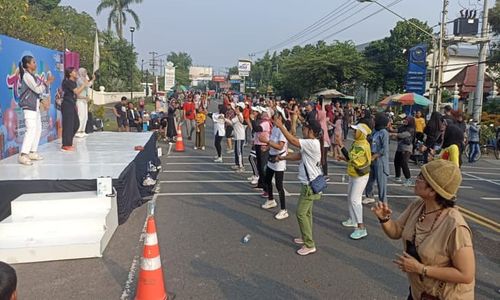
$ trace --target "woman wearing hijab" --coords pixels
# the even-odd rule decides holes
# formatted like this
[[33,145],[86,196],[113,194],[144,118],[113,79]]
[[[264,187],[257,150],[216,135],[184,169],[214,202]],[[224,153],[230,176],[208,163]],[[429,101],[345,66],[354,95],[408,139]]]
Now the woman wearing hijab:
[[[360,123],[356,125],[351,125],[351,128],[355,129],[354,137],[355,139],[348,154],[345,158],[348,160],[347,173],[349,176],[349,180],[347,197],[349,208],[349,219],[341,223],[345,227],[353,227],[356,229],[351,233],[350,238],[357,240],[367,236],[367,231],[363,221],[363,217],[362,196],[367,184],[369,178],[371,159],[371,153],[370,144],[367,140],[367,136],[371,134],[371,130],[365,123]],[[346,152],[344,147],[343,152]]]
[[[324,110],[318,110],[317,116],[317,120],[318,120],[321,126],[322,130],[325,134],[323,134],[323,140],[322,155],[325,159],[321,161],[322,165],[323,175],[328,176],[328,161],[327,159],[328,151],[330,148],[330,138],[328,134],[327,116],[327,112]],[[324,178],[328,181],[329,181],[329,177]]]
[[407,275],[410,286],[409,300],[418,299],[453,299],[470,300],[474,299],[475,272],[475,260],[471,232],[470,228],[455,205],[457,192],[462,180],[461,173],[456,163],[444,160],[434,160],[423,166],[420,173],[417,177],[414,190],[419,199],[410,204],[396,220],[392,220],[392,211],[387,203],[378,202],[372,209],[379,221],[385,234],[390,238],[395,240],[402,239],[404,252],[400,255],[394,261],[398,268]]
[[78,117],[76,103],[77,97],[84,89],[88,88],[88,82],[78,87],[77,82],[78,75],[74,67],[70,67],[65,70],[65,78],[62,83],[63,95],[63,100],[61,106],[61,111],[63,120],[62,123],[62,151],[75,151],[73,144],[73,139],[80,125]]
[[447,126],[444,136],[443,141],[442,148],[437,158],[448,160],[454,163],[460,167],[462,162],[461,159],[461,153],[460,148],[463,142],[464,138],[464,134],[461,129],[456,125],[452,124]]
[[441,129],[443,123],[441,114],[438,112],[433,112],[424,130],[424,133],[426,137],[424,144],[426,150],[424,152],[424,161],[426,162],[428,161],[429,153],[436,148],[436,146],[440,145],[442,141]]
[[397,129],[397,133],[393,133],[392,135],[397,138],[398,144],[394,159],[395,175],[395,182],[403,182],[401,178],[401,170],[402,170],[406,180],[402,183],[406,186],[412,185],[410,169],[408,164],[413,148],[413,142],[415,134],[415,122],[413,117],[404,114],[401,116],[403,120],[403,125]]
[[81,93],[77,97],[76,103],[78,114],[79,124],[78,133],[74,136],[81,138],[87,136],[85,131],[88,118],[88,109],[89,91],[89,87],[93,85],[93,81],[88,81],[90,80],[88,76],[86,68],[80,68],[78,71],[79,75],[77,81],[77,87],[85,86]]
[[302,237],[294,239],[294,243],[303,246],[297,250],[297,254],[303,256],[311,254],[317,251],[313,237],[312,228],[313,222],[312,211],[314,201],[321,200],[321,194],[315,194],[310,186],[310,182],[322,174],[321,166],[322,156],[322,143],[323,143],[321,126],[317,120],[312,119],[302,125],[302,134],[303,138],[299,139],[291,134],[286,128],[281,120],[277,119],[274,126],[278,127],[285,136],[289,144],[299,148],[299,152],[290,153],[283,157],[278,155],[277,160],[300,161],[299,167],[298,178],[301,183],[301,190],[297,208],[297,218]]
[[40,110],[40,106],[42,102],[42,94],[46,93],[48,86],[54,81],[54,77],[49,74],[47,80],[44,82],[39,82],[35,76],[37,65],[33,56],[24,56],[19,64],[19,72],[21,83],[19,104],[23,111],[26,129],[26,130],[18,160],[19,163],[25,165],[32,165],[34,160],[35,161],[44,159],[37,152],[42,130],[42,126]]

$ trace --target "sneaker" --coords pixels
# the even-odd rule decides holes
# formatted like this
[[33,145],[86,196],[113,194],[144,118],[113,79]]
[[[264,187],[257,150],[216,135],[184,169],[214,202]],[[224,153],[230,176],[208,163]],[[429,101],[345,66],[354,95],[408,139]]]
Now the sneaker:
[[408,179],[406,179],[403,184],[403,186],[408,187],[413,186],[414,184],[413,180],[410,178]]
[[371,197],[366,197],[362,200],[362,204],[366,204],[364,205],[370,204],[375,202],[375,199]]
[[220,157],[216,159],[213,161],[217,163],[222,163],[223,162],[222,157]]
[[197,150],[199,148],[195,146],[194,149],[195,150]]
[[238,165],[235,165],[231,166],[232,171],[233,170],[236,170],[240,168]]
[[237,173],[244,173],[245,172],[245,168],[243,167],[241,167],[237,169],[236,172]]
[[350,219],[346,220],[348,221],[343,221],[342,224],[344,227],[357,227],[357,224]]
[[75,136],[77,138],[83,138],[86,136],[82,133],[76,133]]
[[262,203],[261,208],[265,209],[269,209],[273,208],[277,206],[277,204],[275,200],[268,200],[263,204]]
[[268,193],[264,191],[261,195],[262,198],[268,198],[269,196],[269,194]]
[[251,182],[252,185],[254,185],[258,184],[259,178],[257,175],[255,178],[254,176],[254,178]]
[[22,154],[20,156],[19,154],[18,161],[19,163],[25,165],[29,166],[33,165],[33,163],[29,157],[28,155]]
[[399,177],[395,177],[394,180],[395,182],[400,183],[402,182],[402,179]]
[[205,150],[205,146],[203,146],[202,145],[201,150]]
[[254,180],[256,176],[254,175],[251,176],[246,179],[249,181],[253,181]]
[[303,242],[302,238],[294,238],[293,241],[295,244],[302,245],[304,244],[304,240]]
[[233,149],[229,149],[229,151],[228,149],[226,153],[229,154],[234,153],[234,150]]
[[367,232],[366,228],[358,228],[354,230],[354,231],[350,236],[351,239],[358,240],[367,236]]
[[66,152],[74,152],[75,150],[76,149],[72,146],[62,146],[61,151]]
[[192,138],[191,136],[187,136],[189,137],[187,138],[189,141],[193,139]]
[[36,152],[31,152],[30,154],[29,152],[29,156],[28,154],[29,159],[33,161],[33,160],[37,161],[45,159],[44,158]]
[[296,251],[298,252],[295,252],[299,255],[304,256],[315,253],[317,251],[315,247],[313,248],[308,248],[304,245],[303,247]]
[[275,219],[280,220],[284,219],[289,217],[289,215],[287,211],[288,210],[281,210],[275,215]]
[[330,181],[330,177],[326,176],[324,178],[326,182],[329,182]]

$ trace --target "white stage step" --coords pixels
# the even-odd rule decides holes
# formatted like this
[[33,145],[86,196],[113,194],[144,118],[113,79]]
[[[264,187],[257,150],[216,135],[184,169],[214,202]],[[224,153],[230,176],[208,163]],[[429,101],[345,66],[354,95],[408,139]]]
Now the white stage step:
[[12,215],[0,223],[0,260],[10,263],[20,263],[81,258],[100,257],[107,245],[118,225],[116,197],[98,197],[95,192],[76,192],[72,193],[25,194],[11,202]]

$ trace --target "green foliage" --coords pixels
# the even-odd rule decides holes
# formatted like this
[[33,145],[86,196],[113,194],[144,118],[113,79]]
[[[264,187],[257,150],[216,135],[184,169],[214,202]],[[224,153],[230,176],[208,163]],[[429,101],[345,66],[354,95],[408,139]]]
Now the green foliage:
[[176,68],[176,80],[177,84],[188,86],[190,85],[189,74],[189,68],[192,64],[192,59],[188,53],[182,52],[174,53],[176,52],[171,52],[167,57],[167,61],[172,62]]
[[105,9],[111,9],[108,16],[108,31],[112,31],[111,30],[112,25],[115,25],[116,33],[120,39],[123,39],[124,27],[127,23],[127,15],[129,15],[133,18],[135,25],[139,30],[140,26],[140,20],[137,14],[130,7],[131,4],[138,4],[142,3],[142,0],[101,0],[101,1],[96,10],[97,15],[101,14]]
[[[427,44],[430,49],[432,42],[432,38],[413,26],[409,22],[401,21],[396,24],[395,28],[390,31],[390,36],[380,40],[372,42],[365,50],[364,54],[368,62],[367,67],[372,75],[367,82],[372,88],[377,88],[382,87],[384,91],[394,93],[402,91],[404,86],[404,80],[408,65],[407,53],[409,49],[419,44]],[[432,29],[427,24],[416,19],[410,19],[409,21],[426,30],[427,32],[432,33]]]
[[52,10],[58,6],[61,0],[29,0],[29,4],[32,5],[36,6],[46,11],[50,11]]
[[[500,37],[500,1],[496,1],[495,6],[489,10],[489,22],[494,32],[495,36]],[[497,42],[494,45],[491,56],[489,58],[489,65],[491,69],[497,72],[500,72],[500,42],[497,38]]]

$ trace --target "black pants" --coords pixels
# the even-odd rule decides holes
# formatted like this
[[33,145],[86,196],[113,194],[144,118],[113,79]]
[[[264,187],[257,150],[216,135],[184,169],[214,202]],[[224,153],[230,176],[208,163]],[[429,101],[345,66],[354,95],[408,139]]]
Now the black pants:
[[249,157],[248,157],[250,165],[251,165],[253,173],[254,176],[258,176],[258,171],[256,159],[255,146],[253,146],[251,151]]
[[167,124],[167,133],[166,135],[171,141],[175,135],[176,136],[175,120],[174,117],[168,117],[166,118]]
[[403,173],[406,179],[410,179],[412,177],[411,176],[408,164],[410,156],[411,156],[411,152],[405,151],[396,151],[394,160],[395,172],[395,176],[399,178],[400,176],[401,178],[401,168],[403,171]]
[[322,164],[322,168],[323,174],[324,176],[328,176],[328,160],[327,158],[329,147],[323,147],[322,152],[323,150],[322,157],[324,157],[325,158]]
[[235,165],[241,167],[243,167],[244,166],[243,161],[243,146],[245,141],[243,140],[235,140],[234,147]]
[[257,187],[261,188],[265,191],[267,191],[267,189],[265,183],[265,173],[267,165],[267,163],[269,155],[269,150],[263,151],[261,145],[255,145],[256,154],[257,158],[257,166],[259,177],[259,179]]
[[218,133],[216,133],[214,143],[217,153],[217,155],[219,158],[222,157],[222,151],[221,144],[223,137],[218,135]]
[[272,200],[274,199],[273,190],[272,178],[275,177],[275,182],[277,190],[278,190],[280,202],[280,208],[283,210],[287,209],[286,208],[285,199],[285,195],[283,183],[284,177],[284,171],[275,171],[267,166],[266,171],[266,177],[265,182],[267,191],[269,196],[268,195],[268,200]]
[[78,130],[79,126],[80,125],[76,107],[76,104],[72,102],[64,99],[61,105],[62,121],[62,146],[73,146],[73,139]]

